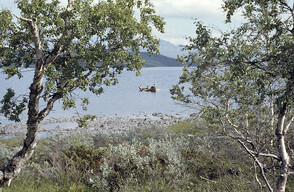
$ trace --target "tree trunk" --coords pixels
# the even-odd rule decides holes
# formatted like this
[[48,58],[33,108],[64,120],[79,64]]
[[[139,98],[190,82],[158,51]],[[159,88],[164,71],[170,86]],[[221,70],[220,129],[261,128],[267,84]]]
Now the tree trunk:
[[276,131],[277,143],[277,147],[279,155],[280,163],[281,163],[280,170],[280,174],[277,181],[277,184],[275,192],[285,192],[286,185],[288,176],[289,174],[289,170],[290,160],[289,156],[287,152],[285,141],[285,120],[286,116],[287,104],[285,103],[279,113],[277,127]]
[[[54,102],[62,97],[62,95],[58,93],[53,94],[52,98],[48,102],[46,107],[39,113],[39,102],[43,87],[42,85],[45,74],[45,67],[47,67],[52,63],[53,63],[60,53],[63,47],[62,41],[68,36],[70,35],[71,30],[66,30],[59,41],[55,45],[52,52],[50,53],[48,57],[44,57],[42,49],[42,43],[37,18],[28,19],[21,17],[16,17],[28,23],[30,27],[30,31],[33,36],[33,41],[35,46],[36,56],[36,61],[34,77],[33,81],[30,87],[30,92],[28,108],[27,133],[24,142],[22,150],[12,157],[12,158],[9,162],[4,168],[0,170],[0,192],[1,192],[3,185],[8,182],[8,185],[10,185],[11,180],[17,177],[22,169],[25,162],[30,159],[33,153],[37,143],[36,140],[36,134],[38,130],[40,121],[42,121],[49,113],[52,110]],[[67,10],[72,9],[72,0],[68,0]],[[66,25],[68,25],[70,21],[68,17],[65,20]]]
[[42,84],[44,76],[43,67],[42,63],[37,63],[35,70],[34,78],[33,82],[30,87],[30,92],[28,109],[27,132],[26,137],[24,141],[23,148],[15,155],[12,158],[9,162],[4,168],[4,169],[0,171],[0,190],[4,185],[7,181],[9,186],[10,184],[11,180],[17,177],[22,169],[25,162],[30,159],[33,153],[36,146],[36,134],[39,127],[40,120],[39,116],[39,101],[42,90]]

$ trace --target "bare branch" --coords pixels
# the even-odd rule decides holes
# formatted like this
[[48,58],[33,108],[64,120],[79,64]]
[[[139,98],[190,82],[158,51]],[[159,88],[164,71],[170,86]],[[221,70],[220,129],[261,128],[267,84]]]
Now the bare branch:
[[[230,120],[228,112],[230,108],[230,102],[231,101],[227,100],[226,104],[225,108],[226,106],[225,111],[226,109],[226,115],[225,116],[227,120],[230,125],[237,129],[239,127],[237,125],[233,124],[234,123]],[[237,133],[240,131],[236,131]]]
[[245,144],[244,142],[243,142],[239,139],[238,141],[250,156],[252,157],[259,167],[260,168],[262,177],[266,184],[269,190],[269,191],[273,192],[273,190],[267,178],[266,177],[264,170],[264,166],[263,165],[258,159],[252,152]]
[[291,125],[294,120],[294,114],[291,119],[289,121],[284,129],[284,133],[285,135],[288,131]]
[[225,115],[225,116],[228,123],[233,127],[234,127],[235,131],[239,134],[242,135],[238,130],[236,130],[238,127],[238,126],[233,123],[230,119],[228,114]]
[[217,182],[209,179],[202,176],[200,176],[200,178],[206,181],[210,182],[217,183]]
[[243,138],[245,138],[241,132],[239,131],[238,130],[239,127],[232,122],[229,117],[228,111],[230,107],[230,103],[228,99],[226,107],[226,113],[225,117],[227,121],[233,128],[237,134],[238,134]]
[[273,83],[270,83],[269,87],[270,87],[271,94],[269,95],[270,103],[270,114],[271,122],[270,120],[271,124],[271,130],[274,130],[274,104],[273,89]]
[[273,154],[262,153],[258,153],[256,152],[254,153],[258,156],[262,156],[272,158],[276,160],[279,160],[279,157]]
[[0,181],[3,180],[4,176],[4,174],[0,169]]
[[[280,160],[278,156],[270,153],[262,153],[251,150],[247,147],[247,150],[251,153],[256,156],[261,156],[271,158],[279,161]],[[252,141],[249,140],[244,138],[245,137],[239,137],[231,136],[229,137],[238,141],[238,142],[242,141],[245,145],[245,142],[249,144],[254,148],[255,148],[255,147]]]
[[15,15],[16,14],[13,14],[15,17],[23,21],[29,22],[33,22],[31,21],[33,20],[29,19]]
[[256,163],[254,160],[254,171],[255,179],[259,185],[261,190],[262,190],[262,185],[258,177],[257,170]]

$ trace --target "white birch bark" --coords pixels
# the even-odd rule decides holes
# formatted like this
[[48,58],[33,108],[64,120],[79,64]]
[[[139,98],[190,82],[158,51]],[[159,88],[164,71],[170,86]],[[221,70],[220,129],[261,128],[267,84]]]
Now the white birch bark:
[[286,185],[289,173],[290,159],[290,158],[287,151],[285,140],[285,122],[286,116],[287,106],[285,103],[282,109],[281,109],[278,117],[278,121],[276,130],[277,146],[278,151],[279,155],[279,160],[281,164],[280,167],[280,174],[277,181],[277,185],[275,191],[276,192],[285,192]]

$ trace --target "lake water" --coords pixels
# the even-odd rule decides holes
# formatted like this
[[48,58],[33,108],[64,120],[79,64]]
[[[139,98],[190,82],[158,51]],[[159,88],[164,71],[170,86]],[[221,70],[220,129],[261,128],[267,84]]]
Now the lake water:
[[[78,104],[76,109],[71,109],[67,111],[62,111],[60,102],[56,103],[53,110],[47,118],[55,117],[54,118],[77,116],[77,112],[84,114],[90,114],[100,116],[141,116],[147,114],[158,113],[187,115],[193,112],[190,110],[172,99],[169,91],[173,85],[177,83],[179,78],[182,73],[182,68],[178,67],[158,67],[154,68],[143,68],[140,76],[136,76],[135,72],[125,71],[118,77],[119,84],[115,86],[106,87],[103,94],[97,96],[89,92],[76,91],[75,94],[81,97],[89,97],[91,102],[86,112],[82,110]],[[5,94],[7,88],[12,88],[19,94],[28,94],[28,88],[31,82],[33,74],[33,70],[29,70],[24,73],[24,77],[19,80],[16,76],[6,81],[3,74],[0,75],[0,98]],[[159,90],[155,93],[149,92],[140,92],[138,88],[141,84],[145,88],[148,84],[150,88],[154,83]],[[26,112],[21,116],[25,121],[26,117]],[[0,122],[5,123],[2,116]],[[41,108],[46,105],[42,104]]]

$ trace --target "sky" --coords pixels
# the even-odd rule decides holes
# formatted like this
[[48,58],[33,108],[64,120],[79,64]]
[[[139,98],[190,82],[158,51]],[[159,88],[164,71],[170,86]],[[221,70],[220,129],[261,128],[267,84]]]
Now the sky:
[[[153,33],[159,38],[165,40],[177,45],[183,45],[189,42],[184,38],[191,36],[195,36],[195,29],[194,22],[196,18],[199,20],[204,22],[207,26],[223,31],[228,28],[234,28],[235,23],[233,22],[229,27],[224,24],[225,18],[225,13],[221,10],[222,0],[151,0],[155,7],[157,14],[164,17],[166,24],[165,29],[165,33],[161,34],[157,32]],[[14,0],[0,0],[0,8],[6,8],[11,9],[16,13],[16,5],[14,4]],[[60,0],[65,4],[66,0]]]
[[195,36],[195,27],[194,22],[196,18],[199,20],[204,22],[207,26],[223,30],[226,28],[224,24],[225,18],[225,13],[221,10],[222,0],[152,0],[153,3],[157,12],[160,16],[164,17],[167,24],[165,28],[166,30],[166,34],[156,34],[159,38],[166,40],[175,44],[187,44],[187,40],[184,38],[191,36]]

